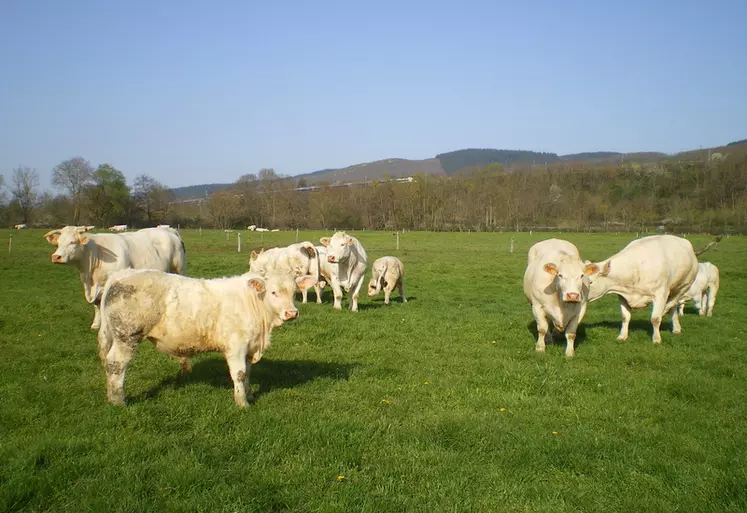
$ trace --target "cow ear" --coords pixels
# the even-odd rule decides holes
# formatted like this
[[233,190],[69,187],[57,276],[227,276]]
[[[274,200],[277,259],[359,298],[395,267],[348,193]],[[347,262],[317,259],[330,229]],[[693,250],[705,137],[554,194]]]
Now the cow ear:
[[313,246],[309,244],[310,245],[305,245],[300,248],[300,251],[306,255],[310,258],[315,258],[316,254],[316,250]]
[[254,261],[257,259],[258,255],[256,251],[252,251],[250,257],[250,264],[253,260]]
[[85,233],[78,232],[76,235],[77,241],[82,245],[87,244],[88,240],[89,242],[89,238]]
[[263,293],[266,289],[264,280],[263,280],[259,278],[253,278],[248,281],[248,285],[259,293]]
[[599,266],[593,263],[587,263],[584,269],[584,273],[587,275],[595,274],[595,273],[599,272]]
[[313,286],[317,283],[317,280],[312,277],[307,275],[296,279],[296,283],[299,289],[303,290]]
[[611,263],[609,260],[604,266],[600,274],[600,276],[608,276],[611,270]]
[[351,237],[347,237],[345,241],[345,245],[348,246],[352,244],[353,244],[353,239]]
[[323,237],[319,239],[321,240],[320,241],[323,246],[328,247],[330,242],[330,237]]
[[556,265],[552,263],[547,263],[549,264],[545,264],[543,268],[545,272],[550,273],[548,274],[556,275],[557,273],[557,267]]
[[48,232],[43,236],[50,244],[56,245],[58,241],[61,230],[53,230]]

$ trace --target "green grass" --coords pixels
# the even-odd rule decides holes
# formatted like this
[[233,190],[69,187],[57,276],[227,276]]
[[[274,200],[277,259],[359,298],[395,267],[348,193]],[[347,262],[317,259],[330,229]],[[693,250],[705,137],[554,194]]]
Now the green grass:
[[[649,310],[634,312],[629,341],[616,342],[620,318],[616,297],[607,297],[591,305],[582,324],[575,359],[564,359],[564,339],[548,347],[546,355],[535,355],[534,321],[521,287],[528,246],[555,234],[404,233],[398,253],[391,232],[357,232],[371,259],[388,254],[398,255],[405,264],[408,303],[383,305],[383,297],[361,299],[361,312],[333,311],[329,288],[323,305],[300,305],[301,318],[274,331],[272,345],[250,376],[257,401],[243,412],[233,404],[228,368],[219,354],[195,357],[193,375],[177,378],[178,363],[143,343],[127,375],[127,408],[108,406],[93,333],[88,328],[93,317],[73,268],[50,264],[51,248],[37,231],[4,231],[0,240],[14,239],[13,253],[0,252],[0,511],[244,511],[353,512],[524,511],[528,512],[629,511],[737,512],[747,510],[747,354],[744,347],[745,238],[731,237],[703,256],[721,268],[721,288],[713,318],[699,318],[689,307],[679,337],[663,331],[663,345],[651,344]],[[214,277],[245,272],[250,249],[294,242],[296,233],[244,234],[242,254],[220,231],[183,231],[191,276]],[[632,236],[563,234],[579,247],[584,258],[599,260],[622,248]],[[301,238],[317,241],[322,232],[306,233]],[[510,236],[516,237],[516,252],[508,253]],[[697,249],[710,238],[693,237]]]

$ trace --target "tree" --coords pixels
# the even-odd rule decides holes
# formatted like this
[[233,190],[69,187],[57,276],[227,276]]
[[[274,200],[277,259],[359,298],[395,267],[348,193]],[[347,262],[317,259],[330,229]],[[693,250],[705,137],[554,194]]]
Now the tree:
[[153,224],[155,220],[160,221],[164,221],[168,213],[169,203],[171,196],[171,191],[153,178],[147,175],[140,175],[135,180],[133,188],[133,197],[138,207],[145,215],[149,224]]
[[32,211],[38,204],[38,194],[36,190],[39,185],[39,178],[38,173],[34,170],[24,166],[20,166],[13,170],[12,183],[11,192],[20,212],[23,223],[28,223],[30,219]]
[[109,164],[101,164],[93,174],[93,183],[85,189],[85,195],[88,202],[88,207],[93,223],[99,225],[107,225],[124,218],[128,212],[130,200],[130,191],[123,174]]
[[219,191],[212,194],[206,202],[208,211],[211,219],[215,227],[221,229],[226,229],[231,228],[236,220],[240,215],[241,206],[240,203],[240,197],[233,191]]
[[93,168],[90,163],[82,157],[74,157],[59,164],[52,170],[52,184],[56,187],[67,190],[71,197],[73,205],[73,224],[78,225],[81,214],[81,203],[83,192],[93,176]]

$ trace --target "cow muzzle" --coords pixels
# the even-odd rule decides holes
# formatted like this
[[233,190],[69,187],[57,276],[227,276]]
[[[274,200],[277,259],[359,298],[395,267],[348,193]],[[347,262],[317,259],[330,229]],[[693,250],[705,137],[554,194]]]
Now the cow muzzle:
[[335,263],[336,261],[335,257],[333,256],[328,256],[327,259],[329,263]]
[[297,309],[294,309],[290,310],[286,310],[284,314],[284,318],[285,320],[289,320],[298,318],[299,314],[298,310]]
[[61,255],[53,254],[52,253],[51,259],[53,263],[59,264],[63,263],[63,259]]
[[572,292],[573,293],[567,293],[566,296],[566,302],[579,302],[580,300],[580,295],[581,294]]

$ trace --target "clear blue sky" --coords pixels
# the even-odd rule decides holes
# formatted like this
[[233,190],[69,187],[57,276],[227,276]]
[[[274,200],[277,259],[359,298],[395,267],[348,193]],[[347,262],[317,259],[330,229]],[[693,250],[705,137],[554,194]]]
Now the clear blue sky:
[[47,188],[53,165],[80,154],[96,165],[108,162],[124,172],[129,181],[146,172],[170,187],[231,180],[266,166],[288,175],[391,157],[428,158],[442,152],[470,147],[532,150],[565,153],[602,150],[671,152],[722,144],[747,137],[747,0],[675,1],[423,1],[199,1],[3,0],[0,4],[0,173],[7,175],[19,164],[37,168]]

